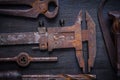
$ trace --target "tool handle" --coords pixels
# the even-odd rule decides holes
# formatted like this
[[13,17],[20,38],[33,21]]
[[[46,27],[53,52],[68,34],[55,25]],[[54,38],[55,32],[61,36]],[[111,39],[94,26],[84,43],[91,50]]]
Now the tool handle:
[[0,72],[0,80],[22,80],[22,78],[21,74],[16,71],[8,71],[6,72]]
[[0,58],[0,62],[7,62],[14,61],[18,58],[14,57],[12,58]]
[[32,6],[32,4],[36,1],[34,0],[0,0],[0,5],[25,5]]
[[37,57],[39,58],[35,57],[37,58],[33,57],[35,58],[31,58],[32,63],[33,61],[36,62],[55,62],[59,59],[56,57]]

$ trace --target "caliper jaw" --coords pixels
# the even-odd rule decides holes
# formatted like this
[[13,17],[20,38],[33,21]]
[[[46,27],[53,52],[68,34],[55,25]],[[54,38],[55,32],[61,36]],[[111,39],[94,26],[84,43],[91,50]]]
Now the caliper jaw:
[[[86,40],[87,42],[88,40],[88,51],[89,55],[88,60],[88,72],[90,72],[92,67],[94,66],[94,63],[96,55],[96,31],[95,26],[96,26],[93,20],[87,11],[86,12],[86,18],[87,26],[87,30],[86,35],[87,33]],[[85,36],[84,34],[83,36]],[[83,39],[83,41],[84,41],[84,40]]]
[[87,30],[81,30],[82,15],[82,11],[81,10],[74,25],[70,26],[62,27],[53,27],[55,28],[50,27],[46,28],[47,27],[42,27],[38,28],[38,32],[32,32],[16,33],[4,33],[0,34],[0,45],[9,45],[32,44],[39,44],[39,45],[38,49],[43,50],[53,51],[54,49],[71,48],[75,48],[76,54],[76,55],[78,62],[79,66],[83,69],[83,72],[85,72],[85,63],[84,59],[83,54],[82,42],[87,41],[88,43],[88,50],[89,54],[88,65],[89,71],[90,73],[90,68],[93,67],[94,62],[96,54],[96,39],[95,24],[92,19],[88,13],[89,12],[86,12],[86,16],[87,28],[88,26]]
[[39,28],[39,32],[41,37],[40,40],[40,49],[43,50],[48,49],[48,51],[53,51],[54,49],[69,48],[75,48],[77,60],[78,60],[79,65],[83,70],[84,73],[85,71],[85,64],[83,55],[82,46],[82,42],[87,41],[88,43],[88,48],[89,56],[88,63],[88,67],[89,73],[92,66],[93,68],[94,61],[96,54],[96,39],[95,24],[91,17],[88,13],[87,11],[86,14],[86,20],[88,29],[86,30],[81,30],[82,15],[82,11],[81,10],[74,25],[72,26],[61,27],[47,28],[43,27]]

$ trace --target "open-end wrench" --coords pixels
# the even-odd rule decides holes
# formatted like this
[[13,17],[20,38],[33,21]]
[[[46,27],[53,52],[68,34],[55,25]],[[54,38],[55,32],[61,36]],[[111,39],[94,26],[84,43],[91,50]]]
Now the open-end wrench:
[[[32,7],[32,8],[24,10],[20,10],[6,9],[0,9],[0,14],[4,14],[18,16],[29,17],[33,18],[37,18],[39,14],[44,14],[46,17],[51,18],[55,17],[57,15],[58,11],[58,0],[0,0],[0,5],[8,5],[6,4],[13,5],[28,5]],[[51,12],[51,11],[48,10],[49,4],[49,3],[53,2],[54,3],[56,8],[55,9],[55,10]]]
[[29,65],[31,61],[32,62],[56,62],[57,61],[57,57],[33,57],[29,56],[26,52],[21,52],[19,55],[11,58],[0,58],[0,62],[11,62],[12,61],[17,62],[18,65],[22,67],[25,67]]

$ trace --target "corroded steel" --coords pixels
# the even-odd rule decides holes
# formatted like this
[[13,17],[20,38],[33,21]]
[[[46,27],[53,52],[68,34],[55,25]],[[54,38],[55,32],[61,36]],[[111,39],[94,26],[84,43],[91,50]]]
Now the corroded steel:
[[[49,18],[53,18],[57,15],[58,11],[58,5],[59,7],[58,2],[58,0],[0,0],[0,5],[9,5],[7,4],[12,5],[28,5],[32,7],[29,9],[24,10],[20,10],[6,9],[0,9],[0,14],[4,14],[18,16],[28,17],[35,18],[36,18],[40,15],[38,14],[43,14],[47,17]],[[55,8],[53,12],[52,10],[52,12],[48,10],[49,4],[50,3],[53,2],[55,4]]]
[[120,11],[111,11],[110,10],[109,15],[113,20],[113,29],[112,29],[114,33],[120,33]]
[[110,17],[113,21],[112,31],[114,35],[114,39],[115,45],[117,52],[117,56],[116,54],[117,59],[117,63],[116,61],[118,71],[118,75],[120,75],[120,11],[110,11],[109,14]]
[[108,0],[101,0],[101,2],[98,9],[98,17],[100,25],[100,26],[103,36],[105,44],[109,58],[111,64],[113,69],[116,70],[117,65],[116,64],[116,60],[117,62],[116,58],[117,60],[116,56],[115,52],[116,54],[115,46],[113,41],[109,30],[109,25],[108,27],[105,21],[102,13],[103,13],[103,9],[105,4]]
[[17,62],[18,65],[22,67],[25,67],[29,65],[31,61],[32,62],[53,62],[57,61],[57,57],[32,57],[27,54],[29,53],[23,52],[22,52],[17,56],[9,58],[0,58],[0,62],[9,62],[13,61]]
[[5,72],[0,72],[0,79],[3,80],[95,80],[96,79],[96,75],[88,74],[84,74],[72,75],[66,74],[52,75],[22,75],[17,71],[9,71]]
[[37,79],[48,80],[95,80],[96,78],[96,76],[95,75],[87,74],[83,74],[73,75],[65,74],[61,74],[59,75],[22,75],[22,79],[24,79],[24,80],[29,78],[33,79]]
[[68,48],[75,48],[76,54],[77,59],[80,67],[83,68],[84,73],[85,71],[85,64],[83,56],[82,46],[82,42],[85,41],[89,42],[88,43],[89,60],[88,61],[89,71],[90,73],[90,68],[93,67],[94,61],[96,54],[96,39],[95,24],[91,17],[90,16],[86,10],[86,16],[87,28],[88,26],[87,30],[81,30],[82,15],[82,11],[81,10],[76,21],[74,25],[70,26],[62,27],[51,27],[45,28],[47,27],[42,27],[38,28],[38,32],[33,32],[17,33],[1,33],[0,36],[0,45],[10,45],[27,44],[39,44],[39,45],[38,49],[42,50],[46,50],[51,51],[55,49]]

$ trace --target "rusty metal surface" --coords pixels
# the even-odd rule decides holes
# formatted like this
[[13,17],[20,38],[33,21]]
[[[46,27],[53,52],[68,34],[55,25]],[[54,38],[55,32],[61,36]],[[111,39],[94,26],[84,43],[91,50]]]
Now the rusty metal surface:
[[74,75],[66,74],[52,75],[23,75],[17,71],[8,71],[6,72],[0,72],[0,79],[3,80],[29,80],[27,79],[31,78],[31,80],[39,80],[37,79],[42,80],[95,80],[96,79],[96,75],[88,74],[82,74]]
[[[29,9],[23,10],[19,10],[5,9],[0,9],[0,14],[4,14],[17,16],[28,17],[32,18],[36,18],[40,15],[38,14],[43,14],[44,15],[48,18],[53,18],[57,15],[58,11],[58,6],[59,8],[58,1],[59,0],[0,0],[0,5],[27,5],[32,7]],[[55,8],[54,11],[50,11],[48,10],[49,8],[49,3],[51,3],[51,2],[55,4]]]
[[22,67],[26,67],[27,66],[32,62],[56,62],[58,60],[57,57],[33,57],[29,56],[29,54],[25,52],[22,52],[17,56],[9,58],[0,58],[0,62],[17,62],[18,65]]
[[120,33],[117,33],[116,36],[117,50],[117,61],[118,59],[117,64],[117,69],[118,67],[117,75],[120,76]]
[[110,18],[114,19],[113,20],[113,25],[112,29],[114,33],[120,33],[120,11],[110,11],[109,14]]
[[[35,32],[37,31],[38,23],[39,21],[43,20],[46,27],[53,27],[60,26],[59,24],[59,20],[63,18],[65,22],[64,26],[66,26],[73,25],[76,18],[76,16],[79,12],[80,9],[82,9],[84,14],[85,10],[87,10],[95,22],[96,24],[96,31],[97,51],[94,68],[93,68],[91,73],[96,74],[97,78],[97,80],[117,80],[116,77],[116,75],[111,67],[107,54],[104,42],[103,43],[103,38],[101,33],[100,28],[98,21],[97,13],[98,9],[98,6],[101,0],[59,0],[59,6],[60,4],[59,12],[58,16],[56,18],[52,19],[45,19],[47,18],[43,15],[42,17],[40,14],[39,18],[35,19],[20,17],[9,16],[0,14],[0,33],[4,33],[29,32]],[[42,56],[57,56],[59,60],[57,63],[34,63],[25,69],[24,68],[20,68],[15,62],[7,63],[0,63],[0,71],[19,70],[20,70],[22,74],[35,74],[62,74],[60,73],[67,74],[79,74],[83,72],[79,69],[78,63],[77,65],[76,60],[75,53],[74,49],[61,49],[52,51],[52,53],[48,54],[50,52],[45,51],[45,52],[37,50],[33,51],[32,52],[31,47],[34,47],[38,45],[19,45],[17,46],[1,46],[0,49],[0,57],[12,57],[18,55],[18,53],[22,52],[23,51],[27,52],[32,56],[37,56],[35,57]],[[120,4],[119,6],[120,0],[108,0],[107,4],[105,6],[103,13],[103,15],[105,19],[108,23],[109,28],[110,27],[112,26],[110,22],[109,24],[108,17],[108,11],[119,10],[120,10]],[[86,26],[83,20],[82,25],[83,30]],[[88,51],[86,50],[82,51],[84,52]],[[27,80],[31,80],[30,78]],[[23,7],[22,7],[23,9],[25,8]],[[84,45],[83,48],[85,47]],[[88,53],[83,53],[86,54]]]
[[119,73],[120,71],[120,33],[117,33],[116,36],[117,50],[117,54],[118,62],[117,60],[118,64],[117,62]]
[[112,31],[114,35],[114,41],[116,50],[117,54],[116,52],[117,56],[117,60],[116,65],[117,63],[117,68],[118,76],[120,76],[120,11],[111,11],[110,10],[109,15],[113,22],[112,25],[113,23],[112,27]]
[[25,80],[27,80],[27,78],[31,78],[30,77],[34,79],[35,80],[39,79],[38,78],[42,80],[52,80],[50,79],[59,80],[95,80],[96,78],[96,76],[94,75],[88,74],[84,74],[72,75],[66,74],[63,74],[59,75],[24,75],[21,77]]
[[76,54],[77,59],[80,67],[81,68],[83,69],[83,72],[85,72],[85,64],[83,56],[82,46],[82,42],[87,41],[88,43],[88,48],[89,56],[88,63],[89,73],[92,67],[93,67],[96,54],[96,39],[95,24],[88,12],[86,10],[85,16],[86,14],[85,20],[86,18],[87,27],[89,27],[85,30],[81,30],[82,13],[82,11],[81,10],[74,25],[72,26],[61,27],[57,27],[51,28],[53,27],[48,28],[42,27],[38,28],[38,32],[33,32],[17,33],[4,33],[0,34],[0,45],[10,45],[27,44],[34,44],[38,43],[39,45],[38,49],[43,50],[53,51],[54,49],[69,48],[75,48]]
[[[40,36],[38,32],[27,32],[23,33],[10,33],[10,36],[9,33],[4,34],[4,33],[0,35],[0,44],[3,45],[10,45],[13,44],[11,45],[22,44],[34,44],[32,43],[37,44],[39,43],[39,40]],[[5,40],[5,38],[6,38],[6,39]]]
[[[85,33],[88,34],[87,37],[86,41],[88,38],[88,45],[89,49],[88,47],[89,51],[88,49],[89,53],[88,66],[89,69],[88,69],[90,73],[91,68],[94,66],[94,63],[96,55],[96,27],[95,29],[96,25],[89,14],[87,13],[86,12],[86,17],[87,27],[89,31]],[[86,35],[82,35],[85,36],[86,38]]]

